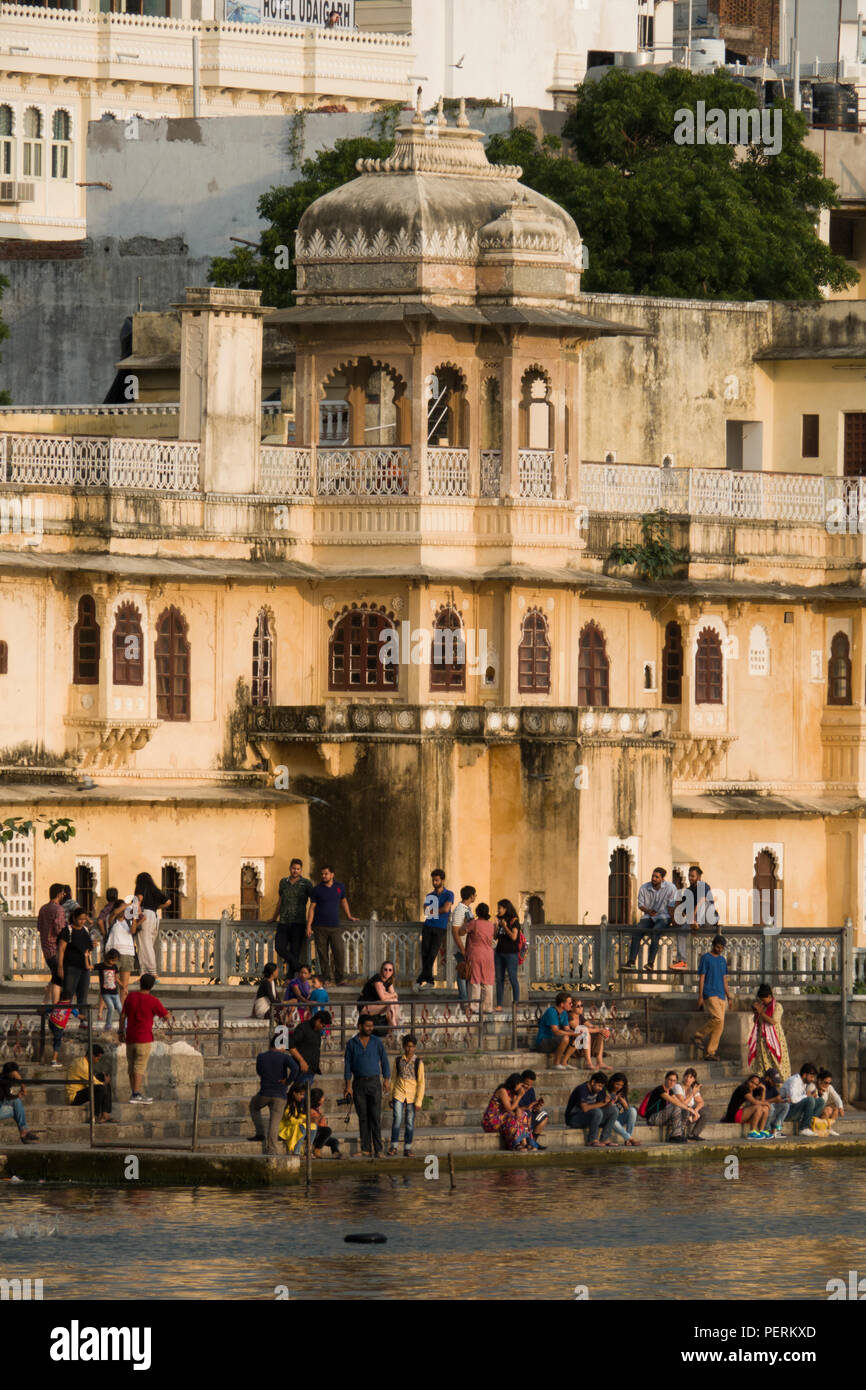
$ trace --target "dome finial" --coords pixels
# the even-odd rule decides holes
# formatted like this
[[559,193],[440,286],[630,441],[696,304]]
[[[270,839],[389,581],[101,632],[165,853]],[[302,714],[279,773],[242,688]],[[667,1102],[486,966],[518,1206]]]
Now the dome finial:
[[466,97],[462,95],[460,99],[458,120],[457,123],[458,127],[464,129],[469,127],[469,121],[466,110]]

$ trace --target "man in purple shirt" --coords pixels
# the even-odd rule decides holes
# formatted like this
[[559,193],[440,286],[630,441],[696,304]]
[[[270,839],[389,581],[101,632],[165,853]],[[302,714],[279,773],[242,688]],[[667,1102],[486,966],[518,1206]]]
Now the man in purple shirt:
[[327,864],[321,867],[321,882],[311,892],[308,905],[306,934],[308,938],[314,937],[318,970],[323,978],[323,984],[328,984],[329,951],[334,961],[334,984],[342,985],[345,978],[345,962],[340,915],[342,909],[349,921],[358,921],[351,913],[344,886],[335,880],[333,868]]
[[43,955],[50,974],[49,982],[44,996],[45,1002],[57,1003],[60,999],[62,982],[57,973],[58,940],[59,934],[67,927],[67,919],[61,901],[66,891],[64,885],[55,883],[50,886],[49,895],[49,902],[41,907],[38,915],[37,924]]

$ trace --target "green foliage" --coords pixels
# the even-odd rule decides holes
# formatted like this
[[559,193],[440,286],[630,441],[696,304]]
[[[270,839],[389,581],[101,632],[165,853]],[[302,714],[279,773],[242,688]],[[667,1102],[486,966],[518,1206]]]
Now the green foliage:
[[[10,817],[0,821],[0,843],[5,844],[17,837],[25,838],[35,832],[35,824],[45,823],[44,838],[54,843],[67,843],[77,832],[70,818],[51,818],[44,816],[37,816],[35,820],[25,820],[20,817]],[[8,912],[8,902],[2,893],[0,893],[0,912]]]
[[856,282],[856,272],[817,237],[818,211],[839,205],[834,183],[822,177],[820,159],[802,146],[807,122],[788,102],[777,103],[782,113],[782,149],[775,157],[758,144],[739,151],[728,145],[679,145],[674,142],[675,114],[705,100],[707,109],[753,109],[757,104],[756,93],[722,73],[697,76],[673,67],[663,74],[612,72],[600,82],[581,85],[563,131],[571,152],[552,136],[540,142],[527,128],[490,139],[487,156],[494,162],[521,165],[525,183],[562,205],[575,219],[591,255],[581,286],[588,291],[715,299],[818,299],[824,284],[838,291]]
[[279,308],[292,305],[296,282],[295,259],[295,234],[302,215],[313,201],[356,177],[356,160],[363,158],[383,158],[391,153],[393,141],[362,138],[337,140],[333,149],[327,149],[300,164],[301,177],[294,185],[270,188],[258,201],[258,214],[267,225],[262,233],[258,249],[238,247],[229,256],[213,258],[208,277],[211,284],[261,289],[263,304]]
[[[10,330],[0,316],[0,342],[7,338]],[[7,405],[11,403],[11,399],[8,392],[0,389],[0,405]],[[4,291],[8,288],[9,282],[3,275],[0,275],[0,300],[2,300]]]
[[642,542],[629,544],[617,543],[612,548],[608,558],[614,566],[636,564],[638,577],[654,580],[669,577],[677,567],[689,561],[687,552],[675,549],[670,539],[670,519],[663,511],[643,515],[641,519]]
[[404,112],[404,103],[400,100],[383,105],[376,113],[373,123],[377,139],[394,141],[397,124]]
[[307,111],[299,110],[294,114],[290,126],[288,149],[292,169],[300,168],[304,150]]

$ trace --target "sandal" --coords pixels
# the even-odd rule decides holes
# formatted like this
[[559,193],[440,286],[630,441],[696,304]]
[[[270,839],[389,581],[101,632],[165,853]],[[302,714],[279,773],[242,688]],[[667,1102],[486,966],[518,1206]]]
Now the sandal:
[[398,1152],[397,1147],[392,1145],[387,1152],[389,1156],[397,1156]]

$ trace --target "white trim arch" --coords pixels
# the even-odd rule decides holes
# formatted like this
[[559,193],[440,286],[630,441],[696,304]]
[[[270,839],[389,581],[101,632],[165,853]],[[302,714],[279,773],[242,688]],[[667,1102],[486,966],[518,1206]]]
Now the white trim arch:
[[103,893],[102,880],[102,861],[100,856],[76,856],[74,862],[74,871],[83,866],[91,871],[93,884],[93,892],[95,897],[101,897]]

